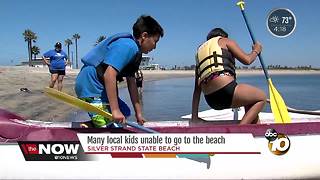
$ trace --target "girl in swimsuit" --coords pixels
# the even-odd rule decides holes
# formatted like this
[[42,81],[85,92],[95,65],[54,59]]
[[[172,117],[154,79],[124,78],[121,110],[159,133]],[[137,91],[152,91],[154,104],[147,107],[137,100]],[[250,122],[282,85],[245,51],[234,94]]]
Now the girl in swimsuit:
[[[258,114],[263,108],[266,102],[266,95],[262,90],[247,84],[237,84],[235,74],[235,67],[232,73],[224,71],[214,73],[204,80],[199,83],[199,77],[197,69],[195,75],[195,82],[192,105],[192,121],[197,121],[202,119],[198,117],[198,110],[201,91],[205,96],[206,101],[211,108],[219,110],[229,108],[237,108],[243,106],[245,107],[245,114],[239,124],[254,124],[259,122]],[[228,38],[228,34],[220,28],[215,28],[208,34],[207,39],[208,41],[212,38],[220,36],[221,37],[218,41],[218,45],[220,46],[222,50],[227,52],[233,59],[235,58],[239,60],[242,64],[249,65],[255,60],[258,55],[262,51],[262,47],[260,43],[257,43],[252,46],[252,51],[247,54],[240,48],[236,42]]]

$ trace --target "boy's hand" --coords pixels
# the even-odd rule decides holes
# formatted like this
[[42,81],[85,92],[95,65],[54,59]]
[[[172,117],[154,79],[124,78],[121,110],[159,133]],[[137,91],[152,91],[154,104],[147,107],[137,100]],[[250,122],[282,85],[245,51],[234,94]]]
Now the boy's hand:
[[139,125],[143,125],[146,120],[144,119],[142,115],[136,115],[137,122]]
[[120,110],[117,110],[112,112],[112,116],[113,120],[114,120],[120,123],[125,123],[125,117]]

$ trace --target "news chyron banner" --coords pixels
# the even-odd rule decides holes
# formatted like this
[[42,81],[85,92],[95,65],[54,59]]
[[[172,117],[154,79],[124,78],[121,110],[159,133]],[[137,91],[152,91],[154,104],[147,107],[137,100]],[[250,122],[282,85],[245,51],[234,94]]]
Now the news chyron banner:
[[81,145],[79,141],[22,141],[18,142],[20,148],[26,161],[85,161],[94,160],[93,156],[90,157],[89,155],[85,154]]
[[255,144],[252,134],[247,133],[229,134],[210,134],[206,133],[188,134],[123,134],[119,133],[113,134],[108,134],[94,133],[92,134],[84,133],[77,134],[85,154],[112,154],[115,156],[124,156],[137,155],[139,154],[144,157],[152,157],[161,156],[165,154],[177,155],[186,154],[260,154],[258,148]]
[[125,134],[117,133],[113,134],[91,133],[79,133],[77,135],[80,141],[47,141],[49,142],[34,141],[18,142],[20,148],[26,161],[92,161],[99,160],[98,156],[94,156],[100,154],[109,154],[113,158],[150,158],[154,157],[163,158],[171,157],[175,158],[183,158],[185,155],[192,156],[220,154],[260,154],[253,137],[252,134],[238,133],[240,134]]

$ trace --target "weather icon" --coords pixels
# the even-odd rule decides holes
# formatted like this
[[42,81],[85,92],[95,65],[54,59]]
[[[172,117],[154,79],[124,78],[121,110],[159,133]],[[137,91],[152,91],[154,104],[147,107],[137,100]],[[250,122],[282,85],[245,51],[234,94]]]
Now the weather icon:
[[268,20],[272,23],[278,23],[279,19],[279,17],[277,16],[273,16]]

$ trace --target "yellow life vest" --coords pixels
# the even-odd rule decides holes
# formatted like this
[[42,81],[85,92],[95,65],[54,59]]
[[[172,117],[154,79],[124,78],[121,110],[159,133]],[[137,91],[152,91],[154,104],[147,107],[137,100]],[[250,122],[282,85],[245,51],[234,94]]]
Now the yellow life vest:
[[220,74],[218,73],[222,72],[228,72],[233,75],[235,75],[235,63],[233,55],[228,51],[226,49],[222,49],[218,44],[218,42],[221,37],[222,36],[218,36],[210,39],[204,43],[199,47],[197,52],[196,55],[196,62],[197,72],[199,79],[199,83],[200,83],[214,73]]

